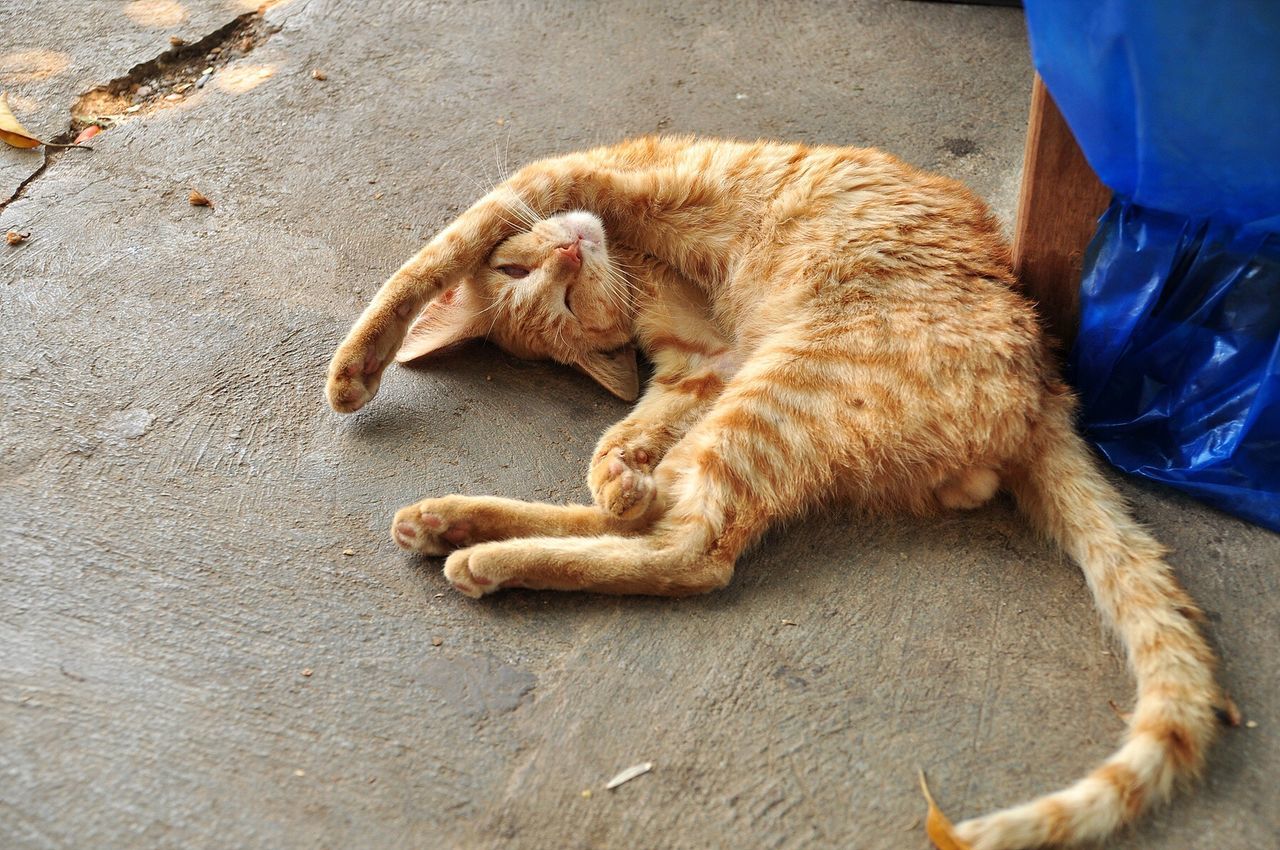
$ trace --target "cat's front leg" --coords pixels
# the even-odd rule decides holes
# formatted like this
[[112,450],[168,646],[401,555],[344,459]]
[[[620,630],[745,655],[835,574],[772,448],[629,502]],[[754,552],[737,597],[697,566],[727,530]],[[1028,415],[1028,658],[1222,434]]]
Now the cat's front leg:
[[325,393],[332,408],[345,414],[362,408],[377,392],[383,370],[392,361],[412,320],[431,299],[477,269],[497,244],[518,232],[522,218],[531,213],[539,216],[572,206],[606,206],[627,201],[631,196],[624,191],[630,184],[593,165],[576,154],[527,165],[503,184],[488,193],[429,242],[386,281],[335,352],[329,366]]
[[588,477],[588,484],[597,505],[614,516],[625,519],[635,519],[644,515],[652,505],[656,491],[651,471],[661,457],[656,448],[645,445],[645,441],[613,440],[602,440],[593,458]]
[[509,186],[502,186],[489,193],[435,237],[386,281],[355,323],[331,358],[326,385],[326,397],[335,411],[347,413],[360,409],[377,393],[383,371],[393,359],[413,319],[432,298],[480,265],[494,245],[516,232],[507,209],[517,201],[517,194]]
[[652,472],[668,451],[708,409],[724,386],[722,378],[712,371],[694,371],[691,378],[686,368],[673,368],[659,372],[632,413],[607,431],[598,442],[588,475],[588,484],[596,504],[614,516],[634,521],[661,511]]

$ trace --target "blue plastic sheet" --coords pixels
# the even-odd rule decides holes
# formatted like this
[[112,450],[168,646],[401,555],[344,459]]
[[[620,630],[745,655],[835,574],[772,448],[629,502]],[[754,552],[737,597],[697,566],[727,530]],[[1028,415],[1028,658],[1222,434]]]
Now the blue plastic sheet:
[[1104,216],[1089,250],[1081,292],[1082,323],[1072,357],[1073,377],[1082,395],[1085,432],[1116,467],[1180,487],[1215,505],[1280,531],[1280,236],[1245,232],[1215,222],[1156,212],[1116,200]]
[[1083,429],[1113,463],[1127,471],[1176,486],[1218,506],[1280,531],[1280,173],[1280,0],[1148,0],[1096,0],[1092,2],[1025,0],[1035,65],[1100,179],[1117,193],[1087,252],[1081,292],[1081,329],[1071,356],[1072,376],[1084,401]]
[[1024,0],[1034,63],[1089,161],[1103,183],[1128,200],[1163,211],[1210,217],[1280,232],[1280,1],[1266,0]]

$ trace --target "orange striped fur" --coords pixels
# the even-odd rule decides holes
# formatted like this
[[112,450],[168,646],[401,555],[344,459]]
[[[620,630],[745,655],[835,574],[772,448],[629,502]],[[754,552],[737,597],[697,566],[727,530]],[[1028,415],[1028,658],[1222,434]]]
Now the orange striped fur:
[[456,496],[424,500],[397,513],[392,536],[406,549],[447,557],[444,574],[457,589],[474,597],[506,587],[678,595],[706,592],[729,582],[737,558],[770,525],[839,499],[871,509],[918,512],[978,507],[1005,486],[1026,514],[1081,566],[1101,614],[1125,647],[1139,691],[1125,742],[1101,767],[1063,791],[957,825],[958,836],[976,850],[1034,847],[1102,838],[1168,795],[1178,779],[1198,773],[1215,730],[1215,661],[1199,629],[1200,614],[1164,562],[1164,550],[1135,523],[1072,426],[1075,400],[1059,379],[1031,306],[1017,291],[1007,246],[990,211],[959,183],[927,174],[874,150],[673,138],[645,138],[527,165],[475,204],[390,277],[333,357],[326,394],[335,409],[348,413],[368,403],[392,357],[412,359],[469,337],[486,336],[517,355],[575,364],[623,399],[639,395],[634,344],[652,360],[655,375],[634,411],[602,436],[588,472],[595,506],[559,506]]

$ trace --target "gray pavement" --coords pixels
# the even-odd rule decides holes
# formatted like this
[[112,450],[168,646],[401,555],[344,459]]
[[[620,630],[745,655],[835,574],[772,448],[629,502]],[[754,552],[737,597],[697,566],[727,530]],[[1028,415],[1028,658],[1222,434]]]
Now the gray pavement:
[[[581,376],[474,345],[425,369],[393,370],[370,409],[342,419],[323,406],[320,383],[329,352],[382,279],[511,163],[653,130],[873,145],[969,182],[1009,221],[1017,192],[1030,71],[1019,11],[904,2],[491,3],[295,0],[266,11],[272,33],[166,108],[144,108],[98,137],[94,153],[39,154],[0,149],[0,228],[31,231],[0,258],[0,848],[925,848],[915,770],[924,767],[944,808],[962,818],[1063,785],[1107,753],[1122,729],[1107,700],[1128,704],[1132,687],[1095,618],[1078,571],[1028,531],[1008,503],[930,522],[822,516],[770,534],[722,593],[685,601],[510,592],[476,603],[447,590],[436,561],[413,560],[392,547],[386,529],[394,509],[424,495],[460,492],[585,501],[585,463],[596,435],[625,409]],[[1123,849],[1240,850],[1280,846],[1277,537],[1159,488],[1126,482],[1137,513],[1172,548],[1178,573],[1210,614],[1227,685],[1254,726],[1226,733],[1201,784],[1112,845]],[[198,42],[253,4],[11,0],[0,11],[0,81],[31,130],[64,133],[78,95],[168,51],[170,35]],[[654,771],[610,793],[601,786],[619,769],[650,760]],[[213,209],[188,204],[190,187],[213,199]]]

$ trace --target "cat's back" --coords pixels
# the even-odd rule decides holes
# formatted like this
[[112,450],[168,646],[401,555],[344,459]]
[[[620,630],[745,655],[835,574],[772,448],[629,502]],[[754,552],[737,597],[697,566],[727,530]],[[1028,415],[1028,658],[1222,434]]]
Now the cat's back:
[[[681,189],[671,192],[691,204],[714,203],[715,213],[696,233],[681,227],[670,238],[688,242],[686,255],[700,251],[714,254],[710,262],[684,264],[682,270],[710,296],[714,312],[724,325],[756,336],[788,318],[809,299],[831,297],[883,320],[890,316],[896,333],[907,329],[930,338],[985,335],[988,342],[1037,349],[1041,343],[1033,308],[1018,291],[1009,245],[988,206],[961,182],[922,170],[878,149],[767,141],[739,141],[687,136],[644,136],[589,152],[603,167],[657,173]],[[786,281],[805,281],[787,293]]]
[[867,261],[881,260],[885,266],[957,264],[990,278],[1013,285],[1011,253],[998,222],[985,202],[959,181],[914,167],[889,153],[874,148],[808,145],[794,142],[728,140],[693,136],[646,136],[591,150],[588,155],[603,168],[651,172],[662,176],[658,184],[685,203],[714,209],[718,242],[743,247],[764,241],[780,252],[828,249],[862,254]]

